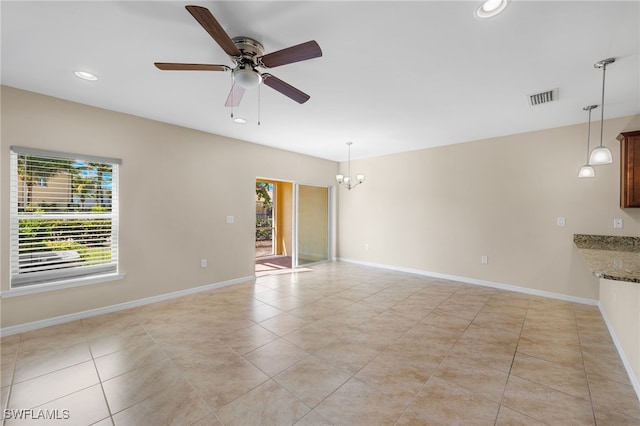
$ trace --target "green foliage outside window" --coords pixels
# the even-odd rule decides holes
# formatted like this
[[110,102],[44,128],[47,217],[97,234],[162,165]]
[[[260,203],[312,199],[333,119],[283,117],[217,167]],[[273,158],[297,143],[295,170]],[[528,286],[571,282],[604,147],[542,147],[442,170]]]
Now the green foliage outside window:
[[272,236],[272,218],[256,218],[256,241],[262,241],[271,240]]
[[[21,257],[20,264],[27,266],[31,264],[29,256],[49,252],[73,251],[77,253],[80,261],[90,264],[111,262],[111,254],[112,219],[102,215],[111,213],[112,185],[112,164],[85,162],[61,158],[53,158],[19,154],[17,166],[19,182],[18,224],[19,228],[18,252]],[[37,187],[46,187],[53,191],[55,202],[38,201],[34,195]],[[59,185],[51,189],[50,184],[55,176],[68,176],[69,186],[64,188]]]

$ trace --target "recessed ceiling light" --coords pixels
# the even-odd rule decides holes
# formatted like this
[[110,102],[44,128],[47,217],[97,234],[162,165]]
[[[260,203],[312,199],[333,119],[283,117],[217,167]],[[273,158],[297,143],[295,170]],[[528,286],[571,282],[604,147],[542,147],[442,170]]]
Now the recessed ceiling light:
[[489,18],[495,16],[500,13],[506,8],[508,0],[486,0],[475,12],[476,17],[484,19],[485,18]]
[[237,117],[233,119],[233,121],[239,124],[246,124],[247,122],[247,120],[243,118],[239,117]]
[[99,78],[93,74],[85,71],[74,71],[74,75],[78,77],[79,78],[90,81],[95,81]]

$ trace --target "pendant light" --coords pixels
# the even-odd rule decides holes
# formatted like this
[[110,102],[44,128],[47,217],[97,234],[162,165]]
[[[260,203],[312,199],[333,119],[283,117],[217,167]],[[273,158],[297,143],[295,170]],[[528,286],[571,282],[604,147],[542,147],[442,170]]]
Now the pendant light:
[[591,117],[591,110],[597,108],[599,105],[590,105],[583,108],[583,110],[588,111],[588,122],[587,145],[587,163],[579,169],[578,178],[590,178],[595,177],[595,170],[589,163],[590,139]]
[[364,182],[365,176],[361,174],[356,175],[356,183],[354,184],[352,183],[351,172],[351,166],[350,153],[352,142],[347,142],[348,148],[348,174],[347,176],[340,174],[336,174],[336,180],[338,184],[342,184],[349,190]]
[[611,150],[603,145],[604,108],[605,82],[606,65],[615,62],[615,58],[608,58],[598,62],[593,66],[596,68],[602,68],[603,72],[601,114],[600,141],[600,145],[591,152],[591,153],[588,165],[600,165],[611,164],[613,161]]

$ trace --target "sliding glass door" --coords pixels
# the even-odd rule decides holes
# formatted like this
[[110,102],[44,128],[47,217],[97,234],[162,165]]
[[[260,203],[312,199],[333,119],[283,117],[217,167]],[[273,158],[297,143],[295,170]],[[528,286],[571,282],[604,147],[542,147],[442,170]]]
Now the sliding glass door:
[[296,184],[295,189],[296,204],[295,227],[296,248],[293,255],[294,266],[301,266],[306,264],[329,260],[329,230],[330,192],[328,187],[313,186]]

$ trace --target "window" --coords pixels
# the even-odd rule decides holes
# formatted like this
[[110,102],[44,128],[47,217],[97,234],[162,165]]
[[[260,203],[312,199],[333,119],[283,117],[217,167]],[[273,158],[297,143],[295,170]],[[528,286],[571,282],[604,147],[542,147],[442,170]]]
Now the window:
[[118,269],[118,169],[120,161],[115,159],[60,153],[11,146],[11,231],[11,289],[24,288],[30,286],[117,273]]

